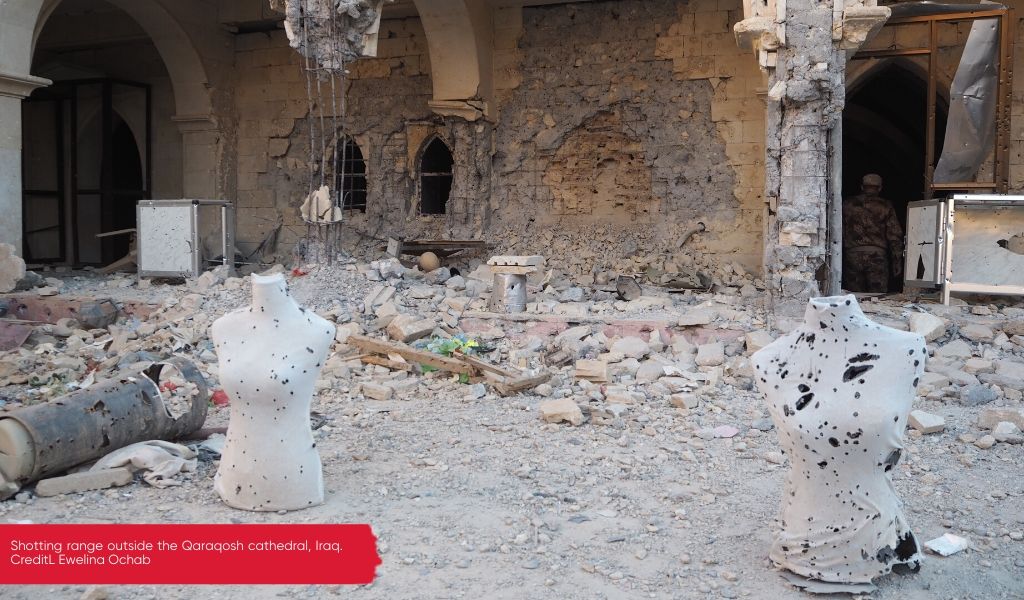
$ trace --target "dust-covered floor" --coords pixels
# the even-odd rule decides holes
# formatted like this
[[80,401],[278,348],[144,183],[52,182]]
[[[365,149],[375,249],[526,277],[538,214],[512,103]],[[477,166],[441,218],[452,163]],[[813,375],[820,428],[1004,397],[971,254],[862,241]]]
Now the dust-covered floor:
[[[176,487],[157,489],[140,482],[109,490],[46,498],[25,494],[0,504],[0,519],[49,523],[371,523],[384,562],[369,586],[103,586],[112,598],[450,598],[800,598],[806,595],[786,584],[766,558],[787,465],[761,398],[753,389],[742,335],[763,326],[755,301],[734,302],[729,295],[685,294],[625,306],[590,289],[557,304],[587,304],[584,314],[601,317],[577,335],[557,337],[580,322],[578,309],[562,319],[554,306],[534,323],[462,315],[459,328],[498,347],[488,358],[499,363],[540,361],[553,350],[571,348],[577,356],[610,361],[612,382],[599,386],[574,380],[571,362],[549,384],[517,396],[482,395],[440,373],[413,375],[350,362],[334,363],[311,408],[329,420],[314,432],[323,462],[327,499],[324,505],[288,514],[244,512],[224,506],[211,488],[216,461],[203,462]],[[903,461],[892,473],[914,532],[922,542],[949,532],[968,538],[974,548],[946,558],[929,555],[919,574],[882,577],[871,599],[1024,598],[1024,445],[1010,443],[976,444],[986,434],[976,422],[983,409],[1022,407],[1012,368],[1024,362],[1020,336],[1001,333],[1020,318],[1019,309],[993,306],[981,310],[887,301],[864,304],[872,319],[906,329],[905,317],[922,307],[940,315],[949,327],[931,346],[937,370],[914,406],[946,418],[945,431],[924,435],[908,430]],[[341,322],[357,323],[366,335],[378,335],[377,308],[363,305],[371,283],[354,268],[305,296],[317,280],[291,279],[295,296]],[[384,282],[396,288],[396,310],[432,317],[450,309],[447,297],[474,297],[459,286],[385,275]],[[677,408],[642,365],[661,360],[702,375],[695,408]],[[201,295],[191,310],[209,314],[203,323],[245,301],[247,282],[230,282],[199,292],[160,285],[137,294]],[[668,323],[669,339],[653,340],[645,359],[632,361],[607,351],[617,337],[606,333],[641,322]],[[538,417],[541,402],[562,396],[575,398],[588,418],[581,426],[545,423]],[[3,598],[80,598],[86,586],[3,586]],[[697,346],[724,339],[724,357],[720,365],[693,366]],[[202,340],[183,349],[216,381],[216,366]],[[359,385],[369,381],[393,385],[394,396],[385,402],[364,397]],[[984,404],[966,400],[965,389],[977,384],[992,392]],[[213,407],[206,427],[227,425],[229,407]],[[607,405],[624,390],[632,400],[612,411]],[[530,299],[565,298],[566,290],[551,289]],[[1001,386],[976,379],[986,373],[1001,374]],[[718,426],[736,427],[735,437],[719,437]]]

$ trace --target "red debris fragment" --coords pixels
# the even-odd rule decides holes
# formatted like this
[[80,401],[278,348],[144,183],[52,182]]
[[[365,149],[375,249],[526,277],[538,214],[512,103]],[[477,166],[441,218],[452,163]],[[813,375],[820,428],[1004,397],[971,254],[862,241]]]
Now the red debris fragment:
[[229,399],[226,393],[222,390],[218,389],[213,392],[211,396],[211,400],[215,406],[225,406],[229,404]]
[[308,271],[305,271],[299,268],[300,267],[296,267],[292,269],[291,273],[292,275],[297,277],[304,276],[308,274]]

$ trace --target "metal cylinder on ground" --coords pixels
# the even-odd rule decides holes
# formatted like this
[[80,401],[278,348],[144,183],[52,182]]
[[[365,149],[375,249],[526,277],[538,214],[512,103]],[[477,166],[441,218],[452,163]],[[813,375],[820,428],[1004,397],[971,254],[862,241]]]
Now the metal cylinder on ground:
[[525,311],[527,298],[526,288],[527,282],[526,275],[507,273],[495,273],[490,305],[491,310],[497,312],[515,313]]
[[[157,439],[174,440],[201,428],[206,419],[209,391],[205,380],[193,363],[184,359],[174,358],[151,365],[142,371],[118,377],[71,393],[50,402],[26,407],[0,415],[0,473],[4,480],[22,485],[100,457],[132,443]],[[174,378],[188,393],[175,393],[179,384],[171,383],[174,370],[179,376]]]

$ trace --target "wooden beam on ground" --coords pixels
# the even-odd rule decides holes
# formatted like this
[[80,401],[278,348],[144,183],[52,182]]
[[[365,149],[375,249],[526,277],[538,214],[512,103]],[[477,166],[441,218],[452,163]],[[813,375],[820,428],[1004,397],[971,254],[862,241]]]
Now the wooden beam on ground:
[[450,372],[469,375],[474,373],[475,367],[458,359],[446,357],[426,351],[422,351],[403,344],[392,343],[359,335],[350,335],[347,341],[348,344],[364,350],[375,352],[386,355],[395,354],[401,356],[411,363],[425,365]]

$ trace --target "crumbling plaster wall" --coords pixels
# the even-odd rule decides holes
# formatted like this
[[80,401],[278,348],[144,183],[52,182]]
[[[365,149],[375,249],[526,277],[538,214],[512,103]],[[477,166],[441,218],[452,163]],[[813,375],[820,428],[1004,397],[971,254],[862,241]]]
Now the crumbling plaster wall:
[[[496,242],[501,250],[549,253],[583,278],[601,269],[630,269],[619,258],[632,255],[640,268],[659,255],[667,261],[735,261],[750,271],[759,268],[762,252],[764,105],[758,95],[764,83],[756,64],[736,46],[730,28],[743,15],[738,1],[625,0],[497,10],[494,16],[494,122],[441,117],[431,113],[430,55],[418,18],[383,20],[377,57],[351,62],[343,129],[356,139],[367,162],[368,212],[347,212],[343,241],[346,247],[389,236],[422,237],[481,237]],[[236,36],[238,143],[238,236],[240,249],[248,253],[278,222],[285,224],[280,241],[283,253],[307,233],[296,209],[308,190],[309,152],[306,88],[298,57],[280,33]],[[454,152],[455,168],[447,215],[439,217],[418,216],[417,160],[428,137],[440,136]],[[677,256],[678,237],[699,220],[707,224],[709,232],[696,236],[686,248],[689,258]]]
[[[417,237],[463,237],[481,234],[487,212],[478,209],[489,197],[491,141],[491,124],[484,122],[470,123],[458,118],[434,116],[428,105],[431,95],[430,64],[425,35],[417,18],[384,20],[381,25],[377,56],[350,63],[343,108],[338,99],[339,128],[357,141],[367,166],[367,212],[346,211],[342,245],[351,249],[392,236]],[[284,224],[279,242],[283,254],[306,235],[306,227],[297,210],[309,188],[311,171],[317,187],[321,178],[310,160],[310,128],[306,81],[298,54],[288,46],[283,32],[238,35],[236,44],[239,73],[235,96],[238,119],[238,240],[243,253],[249,253],[278,223]],[[419,216],[417,162],[427,139],[436,134],[452,149],[455,160],[453,186],[446,216]],[[329,84],[321,84],[327,128],[332,126]],[[313,129],[318,133],[320,106],[315,106]]]
[[505,10],[496,15],[495,85],[499,116],[496,131],[492,217],[496,232],[490,236],[511,251],[531,252],[541,247],[569,262],[577,275],[629,267],[619,257],[633,255],[638,265],[656,254],[672,260],[682,232],[700,220],[709,228],[686,247],[691,256],[735,261],[752,270],[760,266],[763,203],[764,104],[757,96],[763,80],[756,64],[736,46],[730,27],[743,16],[739,2],[654,0],[627,0]]

